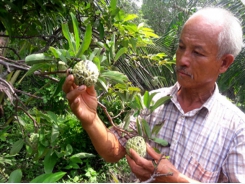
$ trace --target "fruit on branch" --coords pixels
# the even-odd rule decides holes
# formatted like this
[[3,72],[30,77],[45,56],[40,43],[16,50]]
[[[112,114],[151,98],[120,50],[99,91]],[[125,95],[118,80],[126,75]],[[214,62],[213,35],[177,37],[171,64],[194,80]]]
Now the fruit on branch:
[[84,85],[88,86],[88,87],[93,85],[97,82],[99,74],[99,71],[97,67],[92,61],[88,60],[83,60],[76,63],[76,64],[73,69],[69,70],[71,71],[69,72],[73,74],[75,79],[75,83],[80,86],[80,85]]
[[146,156],[146,144],[144,139],[142,139],[144,138],[140,136],[136,136],[134,137],[129,139],[126,144],[126,151],[129,156],[131,156],[130,153],[130,148],[134,149],[138,154],[142,157]]

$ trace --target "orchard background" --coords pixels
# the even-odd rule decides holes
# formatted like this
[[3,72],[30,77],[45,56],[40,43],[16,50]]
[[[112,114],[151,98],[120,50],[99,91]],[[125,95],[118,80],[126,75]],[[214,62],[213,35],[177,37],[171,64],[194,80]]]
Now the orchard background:
[[[113,164],[107,163],[96,153],[87,135],[76,118],[71,112],[61,88],[66,75],[66,71],[74,66],[76,62],[87,59],[93,61],[101,71],[96,87],[99,102],[98,113],[106,126],[118,125],[127,121],[130,110],[140,111],[142,105],[151,106],[151,97],[147,92],[153,89],[172,85],[176,81],[174,69],[175,61],[175,52],[181,27],[190,14],[202,7],[209,5],[225,7],[229,9],[241,20],[244,28],[245,5],[239,0],[143,0],[141,7],[136,0],[86,0],[82,1],[76,0],[1,0],[0,5],[0,135],[0,182],[46,182],[74,183],[79,182],[135,182],[130,176],[130,171],[125,159]],[[219,77],[218,84],[222,93],[235,103],[244,111],[245,107],[244,60],[245,55],[244,48],[235,62],[227,72]]]

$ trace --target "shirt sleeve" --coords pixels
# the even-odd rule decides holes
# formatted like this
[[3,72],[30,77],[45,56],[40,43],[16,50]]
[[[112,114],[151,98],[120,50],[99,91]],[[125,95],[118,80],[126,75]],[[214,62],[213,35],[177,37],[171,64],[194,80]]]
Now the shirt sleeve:
[[233,145],[230,150],[226,160],[225,161],[222,168],[224,172],[224,175],[226,175],[228,180],[228,182],[237,183],[245,183],[245,129],[243,125],[243,128],[238,131],[237,132],[235,137],[234,138]]

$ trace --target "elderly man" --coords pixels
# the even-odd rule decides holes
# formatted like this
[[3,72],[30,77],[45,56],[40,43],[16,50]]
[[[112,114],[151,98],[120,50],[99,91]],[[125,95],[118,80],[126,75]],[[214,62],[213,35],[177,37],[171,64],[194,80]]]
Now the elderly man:
[[[166,176],[156,177],[156,182],[245,182],[245,115],[234,105],[228,100],[220,94],[216,82],[218,76],[226,71],[232,63],[240,51],[242,46],[242,29],[238,20],[229,11],[219,8],[205,8],[200,10],[191,16],[184,25],[180,36],[178,48],[176,52],[176,70],[178,82],[174,86],[157,90],[158,94],[157,98],[168,95],[172,96],[171,100],[167,103],[158,108],[150,115],[140,114],[152,126],[157,123],[165,121],[164,125],[160,131],[159,137],[163,138],[170,143],[170,147],[162,147],[151,142],[147,146],[148,155],[156,162],[161,158],[160,154],[156,153],[152,147],[156,147],[160,150],[162,154],[170,156],[170,159],[161,159],[156,172],[164,174],[172,172],[173,176]],[[120,139],[120,135],[113,131],[108,130],[98,116],[96,112],[97,104],[96,97],[96,93],[93,87],[78,86],[74,85],[74,77],[69,74],[63,86],[63,90],[67,95],[70,106],[73,112],[81,122],[82,126],[88,133],[97,152],[108,162],[115,162],[124,157],[125,155],[133,173],[142,181],[149,179],[154,171],[154,165],[151,160],[140,157],[134,150],[130,149],[131,157],[125,154],[125,139]]]

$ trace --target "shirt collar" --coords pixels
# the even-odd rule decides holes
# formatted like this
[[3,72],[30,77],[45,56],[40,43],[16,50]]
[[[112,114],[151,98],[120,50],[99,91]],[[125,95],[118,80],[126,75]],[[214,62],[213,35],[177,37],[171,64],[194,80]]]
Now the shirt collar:
[[[208,112],[210,111],[214,103],[215,99],[219,93],[219,91],[217,83],[215,83],[215,88],[214,92],[208,99],[200,108],[196,109],[193,110],[187,113],[187,114],[192,115],[197,114],[195,113],[202,109],[204,108],[208,110]],[[179,102],[177,100],[177,93],[181,86],[180,85],[178,82],[176,82],[170,91],[169,95],[172,96],[171,100],[181,112],[182,113],[184,114],[182,108],[180,106]]]

